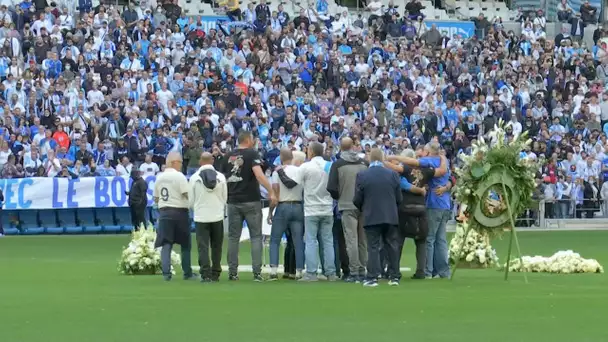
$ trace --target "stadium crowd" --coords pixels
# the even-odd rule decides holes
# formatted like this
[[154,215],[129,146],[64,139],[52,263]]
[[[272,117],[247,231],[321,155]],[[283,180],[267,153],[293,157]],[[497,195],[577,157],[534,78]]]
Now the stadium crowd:
[[267,174],[277,165],[280,147],[301,151],[313,140],[324,143],[326,158],[336,159],[341,137],[351,137],[355,150],[363,156],[375,145],[390,155],[437,140],[443,146],[453,168],[458,166],[457,153],[468,151],[472,141],[487,133],[501,119],[511,122],[511,135],[528,131],[535,144],[524,155],[542,160],[537,198],[546,200],[546,214],[551,217],[593,216],[608,197],[608,184],[602,181],[608,174],[608,94],[605,89],[608,67],[601,44],[604,32],[600,26],[593,35],[595,46],[586,46],[582,39],[585,25],[597,21],[597,11],[586,2],[578,12],[562,3],[559,19],[573,24],[555,37],[547,37],[543,13],[520,13],[521,34],[505,31],[500,18],[473,17],[477,35],[467,40],[459,35],[449,36],[434,26],[426,27],[419,0],[411,0],[403,9],[374,0],[367,2],[368,18],[329,12],[327,1],[317,0],[292,18],[281,5],[273,12],[263,0],[241,12],[235,0],[220,5],[233,22],[220,23],[207,32],[200,18],[188,17],[176,1],[132,2],[123,8],[103,3],[93,7],[90,1],[50,3],[45,0],[28,1],[0,5],[0,103],[0,171],[3,178],[38,177],[78,177],[127,175],[137,168],[146,176],[162,172],[168,152],[175,151],[184,155],[184,172],[190,175],[198,168],[201,151],[211,151],[219,166],[224,155],[236,146],[236,134],[242,130],[252,131]]

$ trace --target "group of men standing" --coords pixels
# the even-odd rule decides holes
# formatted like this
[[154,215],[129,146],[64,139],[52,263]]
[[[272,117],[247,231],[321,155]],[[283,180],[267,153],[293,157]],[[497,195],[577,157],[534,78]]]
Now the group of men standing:
[[[238,280],[238,266],[239,244],[244,221],[250,232],[253,275],[254,281],[278,280],[279,252],[283,235],[287,236],[288,244],[285,256],[286,271],[284,277],[306,282],[318,281],[321,277],[330,281],[343,280],[372,287],[378,286],[378,278],[386,276],[390,285],[400,285],[400,261],[405,238],[411,238],[415,240],[417,265],[413,279],[449,277],[448,252],[445,227],[451,213],[449,165],[438,144],[433,142],[415,151],[407,150],[398,156],[385,156],[381,150],[374,148],[365,159],[353,151],[353,141],[347,137],[342,139],[340,153],[336,162],[326,161],[323,143],[311,142],[307,147],[307,154],[284,149],[280,153],[281,164],[274,171],[270,182],[265,176],[259,154],[253,149],[254,140],[250,132],[242,132],[238,138],[238,148],[229,153],[219,170],[214,169],[212,155],[205,153],[200,157],[201,167],[188,181],[181,172],[181,156],[170,154],[167,159],[167,171],[157,177],[153,197],[159,208],[157,246],[161,248],[164,279],[171,280],[170,255],[173,243],[181,244],[184,279],[194,278],[190,264],[190,247],[188,209],[193,209],[201,271],[201,282],[218,282],[221,270],[224,212],[228,217],[228,280]],[[260,184],[267,190],[270,204],[267,220],[272,226],[270,240],[270,274],[267,280],[262,275],[262,210]]]

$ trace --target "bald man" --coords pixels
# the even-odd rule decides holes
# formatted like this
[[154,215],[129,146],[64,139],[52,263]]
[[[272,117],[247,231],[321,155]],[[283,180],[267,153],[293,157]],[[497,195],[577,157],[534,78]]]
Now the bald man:
[[[201,278],[201,282],[218,282],[221,272],[221,260],[224,231],[223,223],[228,194],[227,185],[225,176],[213,168],[214,158],[212,154],[205,152],[200,155],[200,167],[191,177],[189,181],[190,189],[188,196],[193,213],[199,257],[199,262]],[[209,248],[211,248],[211,263],[209,256]]]
[[342,224],[349,263],[349,276],[344,280],[348,282],[359,283],[363,281],[366,275],[367,255],[367,245],[365,233],[363,229],[361,213],[358,208],[354,205],[353,200],[355,193],[355,187],[358,173],[367,169],[366,162],[358,156],[357,152],[353,151],[353,142],[351,138],[346,137],[341,140],[341,151],[338,160],[332,164],[329,174],[329,179],[327,185],[327,190],[334,199],[338,201],[338,209],[341,214],[342,220]]
[[190,204],[188,198],[189,188],[188,181],[185,176],[181,171],[183,162],[181,155],[177,152],[171,152],[167,155],[165,172],[159,174],[156,180],[153,195],[154,200],[158,207],[159,212],[157,232],[157,238],[155,244],[156,248],[161,247],[161,263],[163,276],[166,281],[172,280],[171,263],[171,252],[173,244],[179,244],[181,247],[181,261],[184,280],[193,279],[193,275],[191,265],[191,247],[189,213]]

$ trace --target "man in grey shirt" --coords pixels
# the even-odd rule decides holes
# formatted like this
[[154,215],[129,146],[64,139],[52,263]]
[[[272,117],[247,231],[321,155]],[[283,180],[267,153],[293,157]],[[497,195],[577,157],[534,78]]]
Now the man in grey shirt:
[[331,194],[332,198],[338,201],[338,209],[341,213],[342,217],[342,222],[349,264],[350,276],[344,280],[348,282],[361,282],[366,273],[365,265],[367,264],[367,243],[362,225],[361,214],[353,202],[357,174],[361,171],[367,169],[366,162],[358,156],[358,154],[352,150],[353,142],[351,138],[346,137],[341,140],[341,146],[340,159],[333,163],[330,170],[327,191]]

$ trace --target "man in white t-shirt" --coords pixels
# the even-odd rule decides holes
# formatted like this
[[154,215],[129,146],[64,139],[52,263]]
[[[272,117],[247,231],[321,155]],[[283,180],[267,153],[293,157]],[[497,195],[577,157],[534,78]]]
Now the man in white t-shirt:
[[55,177],[61,170],[61,165],[59,160],[55,155],[55,151],[51,149],[50,148],[47,152],[47,158],[44,163],[45,170],[48,177]]
[[[268,281],[278,280],[277,272],[281,239],[288,229],[292,239],[295,251],[296,277],[300,278],[304,267],[304,227],[303,204],[302,200],[303,194],[302,185],[296,185],[290,188],[283,183],[279,178],[278,172],[274,172],[272,176],[272,186],[275,193],[278,194],[278,203],[275,210],[275,205],[271,204],[268,213],[268,223],[272,225],[270,239],[270,261],[271,273]],[[290,148],[283,148],[280,152],[280,158],[284,172],[289,178],[293,179],[297,178],[298,167],[292,165],[293,154]]]
[[190,188],[187,180],[185,176],[181,171],[183,162],[181,155],[176,152],[170,152],[166,159],[166,170],[156,178],[153,194],[154,202],[158,205],[159,215],[158,219],[157,238],[155,242],[155,248],[162,247],[161,252],[161,263],[163,278],[167,281],[172,280],[171,265],[171,253],[173,244],[179,244],[181,247],[181,262],[184,280],[194,279],[191,266],[191,248],[190,227],[189,210],[190,204],[188,199],[188,195]]
[[121,163],[116,166],[116,175],[119,176],[130,176],[133,165],[130,162],[128,156],[127,158],[126,156],[122,158]]
[[139,169],[141,177],[145,179],[150,176],[154,176],[158,173],[160,169],[156,163],[152,162],[152,155],[150,154],[146,154],[145,158],[145,162],[140,165]]
[[162,83],[161,88],[162,89],[156,92],[156,93],[158,100],[158,102],[164,107],[162,108],[167,108],[167,104],[169,100],[173,100],[174,99],[174,95],[171,91],[167,89],[167,83]]

